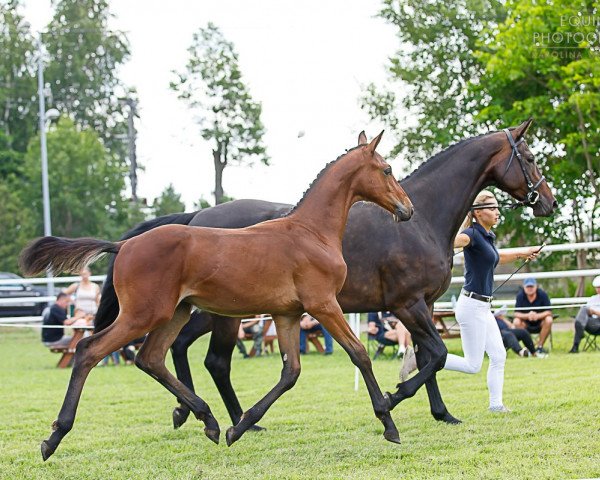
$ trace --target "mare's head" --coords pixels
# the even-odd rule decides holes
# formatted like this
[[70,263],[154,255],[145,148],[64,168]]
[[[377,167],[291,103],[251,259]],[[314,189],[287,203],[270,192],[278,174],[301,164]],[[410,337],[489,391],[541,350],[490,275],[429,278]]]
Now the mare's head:
[[520,204],[531,207],[535,216],[550,216],[558,205],[544,177],[540,172],[534,157],[527,144],[524,137],[533,119],[529,119],[516,127],[503,130],[490,135],[499,144],[499,150],[494,155],[490,164],[490,174],[495,185],[518,200]]
[[364,200],[374,202],[392,213],[397,221],[405,221],[410,219],[414,211],[413,206],[407,194],[393,175],[391,166],[375,151],[383,135],[383,131],[368,144],[364,131],[359,134],[358,142],[359,147],[353,151],[361,157],[361,167],[353,179],[353,185],[357,196]]

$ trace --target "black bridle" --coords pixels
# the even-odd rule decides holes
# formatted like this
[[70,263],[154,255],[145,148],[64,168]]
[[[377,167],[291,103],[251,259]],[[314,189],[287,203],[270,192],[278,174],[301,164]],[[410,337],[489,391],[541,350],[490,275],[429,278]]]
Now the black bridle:
[[507,137],[511,147],[512,151],[505,170],[504,175],[507,173],[512,163],[514,157],[516,157],[518,161],[526,181],[527,182],[528,192],[524,200],[518,200],[514,203],[510,203],[506,205],[509,209],[515,209],[524,206],[534,206],[539,200],[539,193],[537,190],[545,178],[542,174],[541,178],[534,184],[525,167],[522,156],[517,147],[524,141],[524,137],[521,137],[516,143],[514,140],[512,135],[508,129],[503,129],[503,130]]

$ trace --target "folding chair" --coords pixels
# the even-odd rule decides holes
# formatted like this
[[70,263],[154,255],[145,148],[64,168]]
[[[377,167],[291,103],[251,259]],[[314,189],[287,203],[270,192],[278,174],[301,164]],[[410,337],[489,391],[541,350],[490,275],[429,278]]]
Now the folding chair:
[[397,353],[398,343],[385,339],[384,338],[384,342],[379,342],[373,335],[368,335],[367,348],[369,356],[371,356],[371,350],[375,350],[372,359],[372,360],[376,360],[379,356],[383,354],[386,347],[392,347],[393,351],[393,357],[396,357]]
[[598,346],[597,341],[598,335],[600,334],[591,334],[586,331],[584,331],[584,335],[583,340],[584,344],[582,350],[583,351],[591,350],[592,351],[596,351],[600,350],[600,346]]

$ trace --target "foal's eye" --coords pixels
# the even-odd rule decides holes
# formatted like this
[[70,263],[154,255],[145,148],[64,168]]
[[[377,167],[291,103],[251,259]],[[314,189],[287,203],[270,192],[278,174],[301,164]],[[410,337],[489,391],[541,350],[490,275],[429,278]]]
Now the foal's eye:
[[388,176],[392,174],[392,168],[393,167],[389,166],[387,168],[383,170],[384,175]]

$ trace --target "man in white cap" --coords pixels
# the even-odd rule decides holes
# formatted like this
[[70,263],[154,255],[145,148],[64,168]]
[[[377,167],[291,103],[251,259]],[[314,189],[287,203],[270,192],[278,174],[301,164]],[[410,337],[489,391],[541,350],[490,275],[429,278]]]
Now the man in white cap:
[[586,305],[582,306],[575,320],[575,333],[573,345],[569,353],[578,353],[580,341],[583,337],[585,330],[592,335],[600,335],[600,276],[594,277],[594,279],[592,284],[596,291],[596,295],[593,295],[588,301]]

